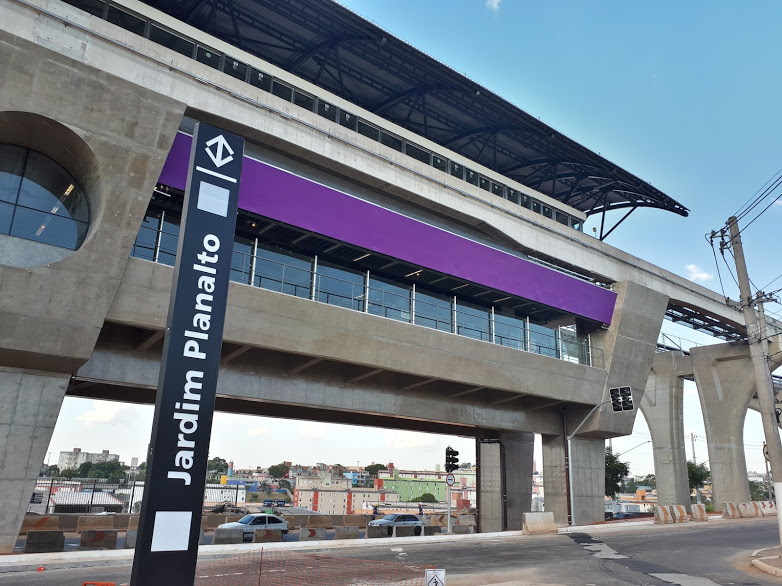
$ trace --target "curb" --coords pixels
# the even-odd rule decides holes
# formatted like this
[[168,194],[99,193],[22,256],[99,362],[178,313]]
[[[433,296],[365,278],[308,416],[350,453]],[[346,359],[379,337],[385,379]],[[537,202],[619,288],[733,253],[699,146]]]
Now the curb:
[[751,560],[751,565],[764,572],[765,573],[779,577],[782,577],[782,568],[778,568],[769,564],[764,562],[763,560],[779,560],[779,556],[770,556],[768,557],[756,558]]

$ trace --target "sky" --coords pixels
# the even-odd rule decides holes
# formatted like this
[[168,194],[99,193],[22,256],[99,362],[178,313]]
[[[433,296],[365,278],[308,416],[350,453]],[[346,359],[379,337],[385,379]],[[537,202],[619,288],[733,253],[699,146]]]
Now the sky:
[[[646,2],[561,0],[557,2],[507,0],[341,0],[344,5],[637,176],[649,182],[690,209],[689,218],[651,209],[638,210],[608,238],[607,242],[634,255],[736,299],[739,292],[725,263],[720,260],[719,271],[704,235],[720,228],[782,167],[782,78],[778,74],[782,43],[777,27],[782,17],[782,4],[776,0],[737,2],[707,0]],[[216,414],[210,453],[236,462],[237,467],[266,466],[287,460],[303,464],[321,462],[349,465],[393,461],[398,467],[420,469],[441,464],[447,444],[460,451],[461,462],[475,462],[473,439],[223,414]],[[152,408],[66,397],[49,449],[52,464],[59,451],[79,447],[86,451],[112,450],[128,463],[134,455],[143,460],[151,428]],[[775,248],[782,205],[773,205],[741,234],[751,278],[764,291],[782,286],[782,278],[766,288],[782,271]],[[651,442],[642,416],[638,415],[632,436],[613,440],[613,448],[636,474],[653,473]],[[692,458],[691,434],[696,435],[695,453],[698,463],[708,459],[702,416],[694,383],[685,383],[684,403],[688,458]],[[748,469],[763,471],[761,417],[750,410],[744,427]],[[663,330],[702,345],[720,341],[665,321]],[[782,312],[782,305],[771,304],[769,312]],[[587,221],[585,231],[590,234],[595,221]],[[535,452],[541,468],[539,446]]]

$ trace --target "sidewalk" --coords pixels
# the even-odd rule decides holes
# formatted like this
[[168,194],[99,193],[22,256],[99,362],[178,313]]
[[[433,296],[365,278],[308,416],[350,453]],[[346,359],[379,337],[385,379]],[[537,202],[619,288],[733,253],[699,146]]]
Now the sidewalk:
[[758,550],[752,553],[751,564],[755,567],[764,572],[778,577],[782,577],[782,560],[779,555],[782,555],[782,547],[775,547],[766,549]]

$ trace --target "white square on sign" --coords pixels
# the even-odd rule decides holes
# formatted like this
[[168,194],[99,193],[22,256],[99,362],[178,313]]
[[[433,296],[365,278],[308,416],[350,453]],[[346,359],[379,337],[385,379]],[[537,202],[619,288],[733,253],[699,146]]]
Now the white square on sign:
[[197,206],[200,210],[224,217],[227,217],[230,194],[229,190],[212,184],[207,182],[201,181],[200,183]]
[[425,569],[425,582],[426,586],[445,586],[446,582],[445,577],[446,572],[445,569]]
[[151,547],[151,551],[186,551],[188,547],[189,538],[192,520],[192,512],[188,511],[158,511],[155,515]]

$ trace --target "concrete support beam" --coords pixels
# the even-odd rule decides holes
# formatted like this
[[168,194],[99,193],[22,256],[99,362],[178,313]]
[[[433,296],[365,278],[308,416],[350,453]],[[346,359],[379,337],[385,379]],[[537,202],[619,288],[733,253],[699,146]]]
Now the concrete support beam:
[[302,372],[322,361],[322,358],[314,358],[305,361],[299,364],[293,368],[288,370],[286,374],[297,374]]
[[655,476],[657,480],[658,504],[667,506],[684,503],[689,513],[690,499],[684,438],[683,415],[683,372],[691,370],[689,357],[684,356],[681,352],[663,352],[655,355],[651,371],[640,406],[641,412],[645,416],[652,439],[655,471]]
[[531,511],[532,468],[534,435],[530,433],[522,433],[502,432],[498,440],[477,440],[477,448],[479,472],[478,494],[479,528],[480,532],[490,532],[508,530],[521,530],[523,525],[522,514]]
[[604,499],[605,487],[605,441],[601,439],[583,439],[573,438],[570,443],[570,457],[572,470],[571,477],[571,487],[573,504],[572,521],[574,525],[586,525],[604,521],[605,503]]
[[545,500],[545,511],[553,513],[555,523],[559,526],[564,526],[568,524],[567,481],[567,468],[565,458],[565,436],[542,434],[543,476]]
[[0,543],[0,554],[12,554],[31,495],[34,489],[67,387],[69,379],[67,375],[34,373],[0,367],[0,472]]
[[221,359],[221,364],[226,364],[237,358],[252,348],[251,346],[247,345],[242,345],[235,349],[226,353]]

